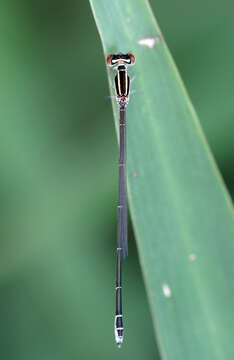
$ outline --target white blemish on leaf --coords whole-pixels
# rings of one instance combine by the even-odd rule
[[[189,255],[189,260],[191,261],[195,261],[196,259],[196,254],[192,253],[190,254]]]
[[[154,37],[145,38],[138,40],[138,44],[144,46],[146,46],[152,49],[156,43],[159,43],[162,38],[162,37],[163,36],[159,35]]]
[[[166,298],[167,296],[167,298],[171,297],[171,290],[169,286],[167,285],[169,284],[163,284],[162,288],[163,290],[163,292]]]

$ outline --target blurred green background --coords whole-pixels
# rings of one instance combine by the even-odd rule
[[[40,2],[25,0],[18,2],[10,0],[1,2],[0,9],[0,116],[0,196],[1,200],[0,237],[0,353],[1,359],[35,360],[60,359],[126,358],[145,359],[159,358],[133,236],[130,236],[129,256],[124,266],[124,280],[125,342],[121,351],[116,348],[113,331],[114,305],[117,183],[117,169],[118,151],[102,48],[88,1],[82,0],[55,1],[49,0]],[[152,0],[151,4],[164,36],[177,64],[230,193],[234,196],[234,108],[233,103],[234,73],[233,68],[234,46],[233,40],[234,26],[233,19],[234,3],[227,0],[222,2],[206,0],[197,2],[160,0]]]

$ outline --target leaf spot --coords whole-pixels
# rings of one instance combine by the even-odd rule
[[[155,44],[160,42],[161,39],[162,41],[162,35],[158,35],[154,37],[145,38],[141,38],[143,39],[138,40],[138,44],[142,46],[146,46],[150,48],[151,49],[153,48]]]
[[[132,175],[132,177],[136,177],[136,172],[133,172]]]
[[[162,288],[163,290],[163,292],[166,298],[167,296],[167,298],[171,297],[171,290],[169,286],[167,285],[169,284],[163,284]]]
[[[196,254],[192,253],[190,254],[189,255],[189,260],[191,261],[195,261],[197,257],[196,258]]]

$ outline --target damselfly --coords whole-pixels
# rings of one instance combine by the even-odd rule
[[[119,348],[123,341],[123,326],[122,303],[122,294],[121,269],[122,261],[127,255],[128,251],[127,228],[127,206],[126,183],[126,110],[129,100],[130,79],[127,73],[128,66],[135,64],[135,58],[131,53],[125,54],[119,53],[117,54],[110,54],[107,58],[107,64],[118,72],[115,77],[115,87],[116,99],[119,109],[119,180],[118,203],[118,216],[117,239],[117,257],[116,280],[116,309],[114,325],[115,337],[116,342]]]

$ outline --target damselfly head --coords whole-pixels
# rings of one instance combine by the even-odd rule
[[[133,54],[129,53],[125,54],[120,53],[116,54],[112,54],[108,55],[106,60],[109,67],[118,68],[118,66],[122,65],[129,66],[133,65],[135,62],[135,58]]]

